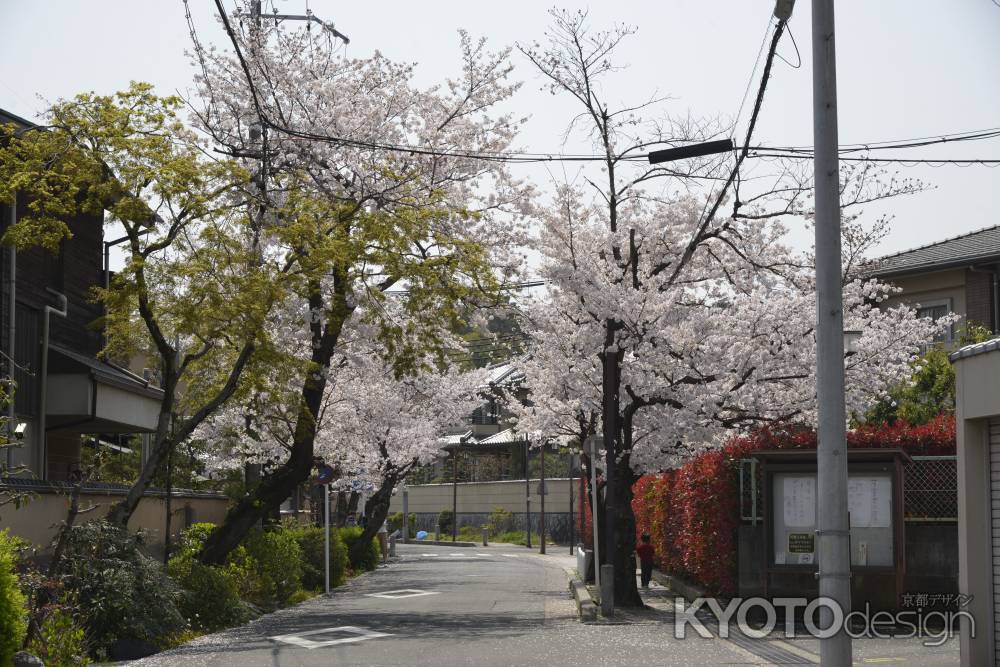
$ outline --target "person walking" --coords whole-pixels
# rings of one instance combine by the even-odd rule
[[[648,589],[653,567],[654,553],[652,545],[650,544],[651,538],[648,533],[641,534],[641,542],[636,548],[636,552],[639,558],[641,570],[641,584],[643,589]]]
[[[377,536],[380,546],[383,564],[387,563],[388,553],[388,530],[387,521],[383,521],[377,532]]]

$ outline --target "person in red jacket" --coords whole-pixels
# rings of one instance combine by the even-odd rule
[[[641,571],[641,583],[643,588],[648,589],[653,567],[654,551],[650,543],[650,535],[644,532],[641,536],[641,543],[635,548],[640,561]]]

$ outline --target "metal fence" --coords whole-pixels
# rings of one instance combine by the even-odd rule
[[[915,456],[910,464],[904,468],[904,512],[906,521],[937,522],[957,522],[958,512],[957,461],[955,456]]]
[[[573,529],[568,512],[545,512],[545,524],[548,537],[553,541],[559,543],[569,543]],[[492,515],[488,513],[468,513],[458,512],[458,528],[469,526],[477,529],[491,521]],[[416,523],[415,530],[424,530],[433,535],[440,514],[434,513],[416,513]],[[509,514],[506,524],[502,527],[502,531],[522,531],[525,527],[525,512],[518,513],[514,512]],[[533,535],[537,535],[540,531],[541,525],[541,513],[532,512],[530,519]],[[447,537],[450,533],[444,531],[443,536]],[[580,521],[577,515],[576,522]]]
[[[905,520],[911,522],[957,522],[957,464],[955,456],[913,456],[911,462],[903,469],[904,487],[903,491]],[[754,524],[763,520],[763,495],[764,489],[761,465],[754,459],[740,459],[739,465],[740,520]]]

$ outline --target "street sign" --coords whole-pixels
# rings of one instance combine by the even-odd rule
[[[317,467],[317,479],[319,484],[329,485],[333,481],[334,475],[334,470],[329,464],[322,464]]]

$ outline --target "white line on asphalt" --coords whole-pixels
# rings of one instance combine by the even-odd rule
[[[429,595],[439,594],[439,592],[433,591],[426,591],[418,589],[397,589],[399,590],[387,591],[380,593],[365,594],[365,596],[396,600]]]
[[[391,633],[385,633],[372,631],[365,628],[354,626],[340,626],[336,627],[278,636],[273,636],[269,639],[308,649],[312,649],[342,644],[358,642],[370,639],[391,636]],[[354,635],[336,639],[316,641],[304,638],[309,636],[339,634]]]

